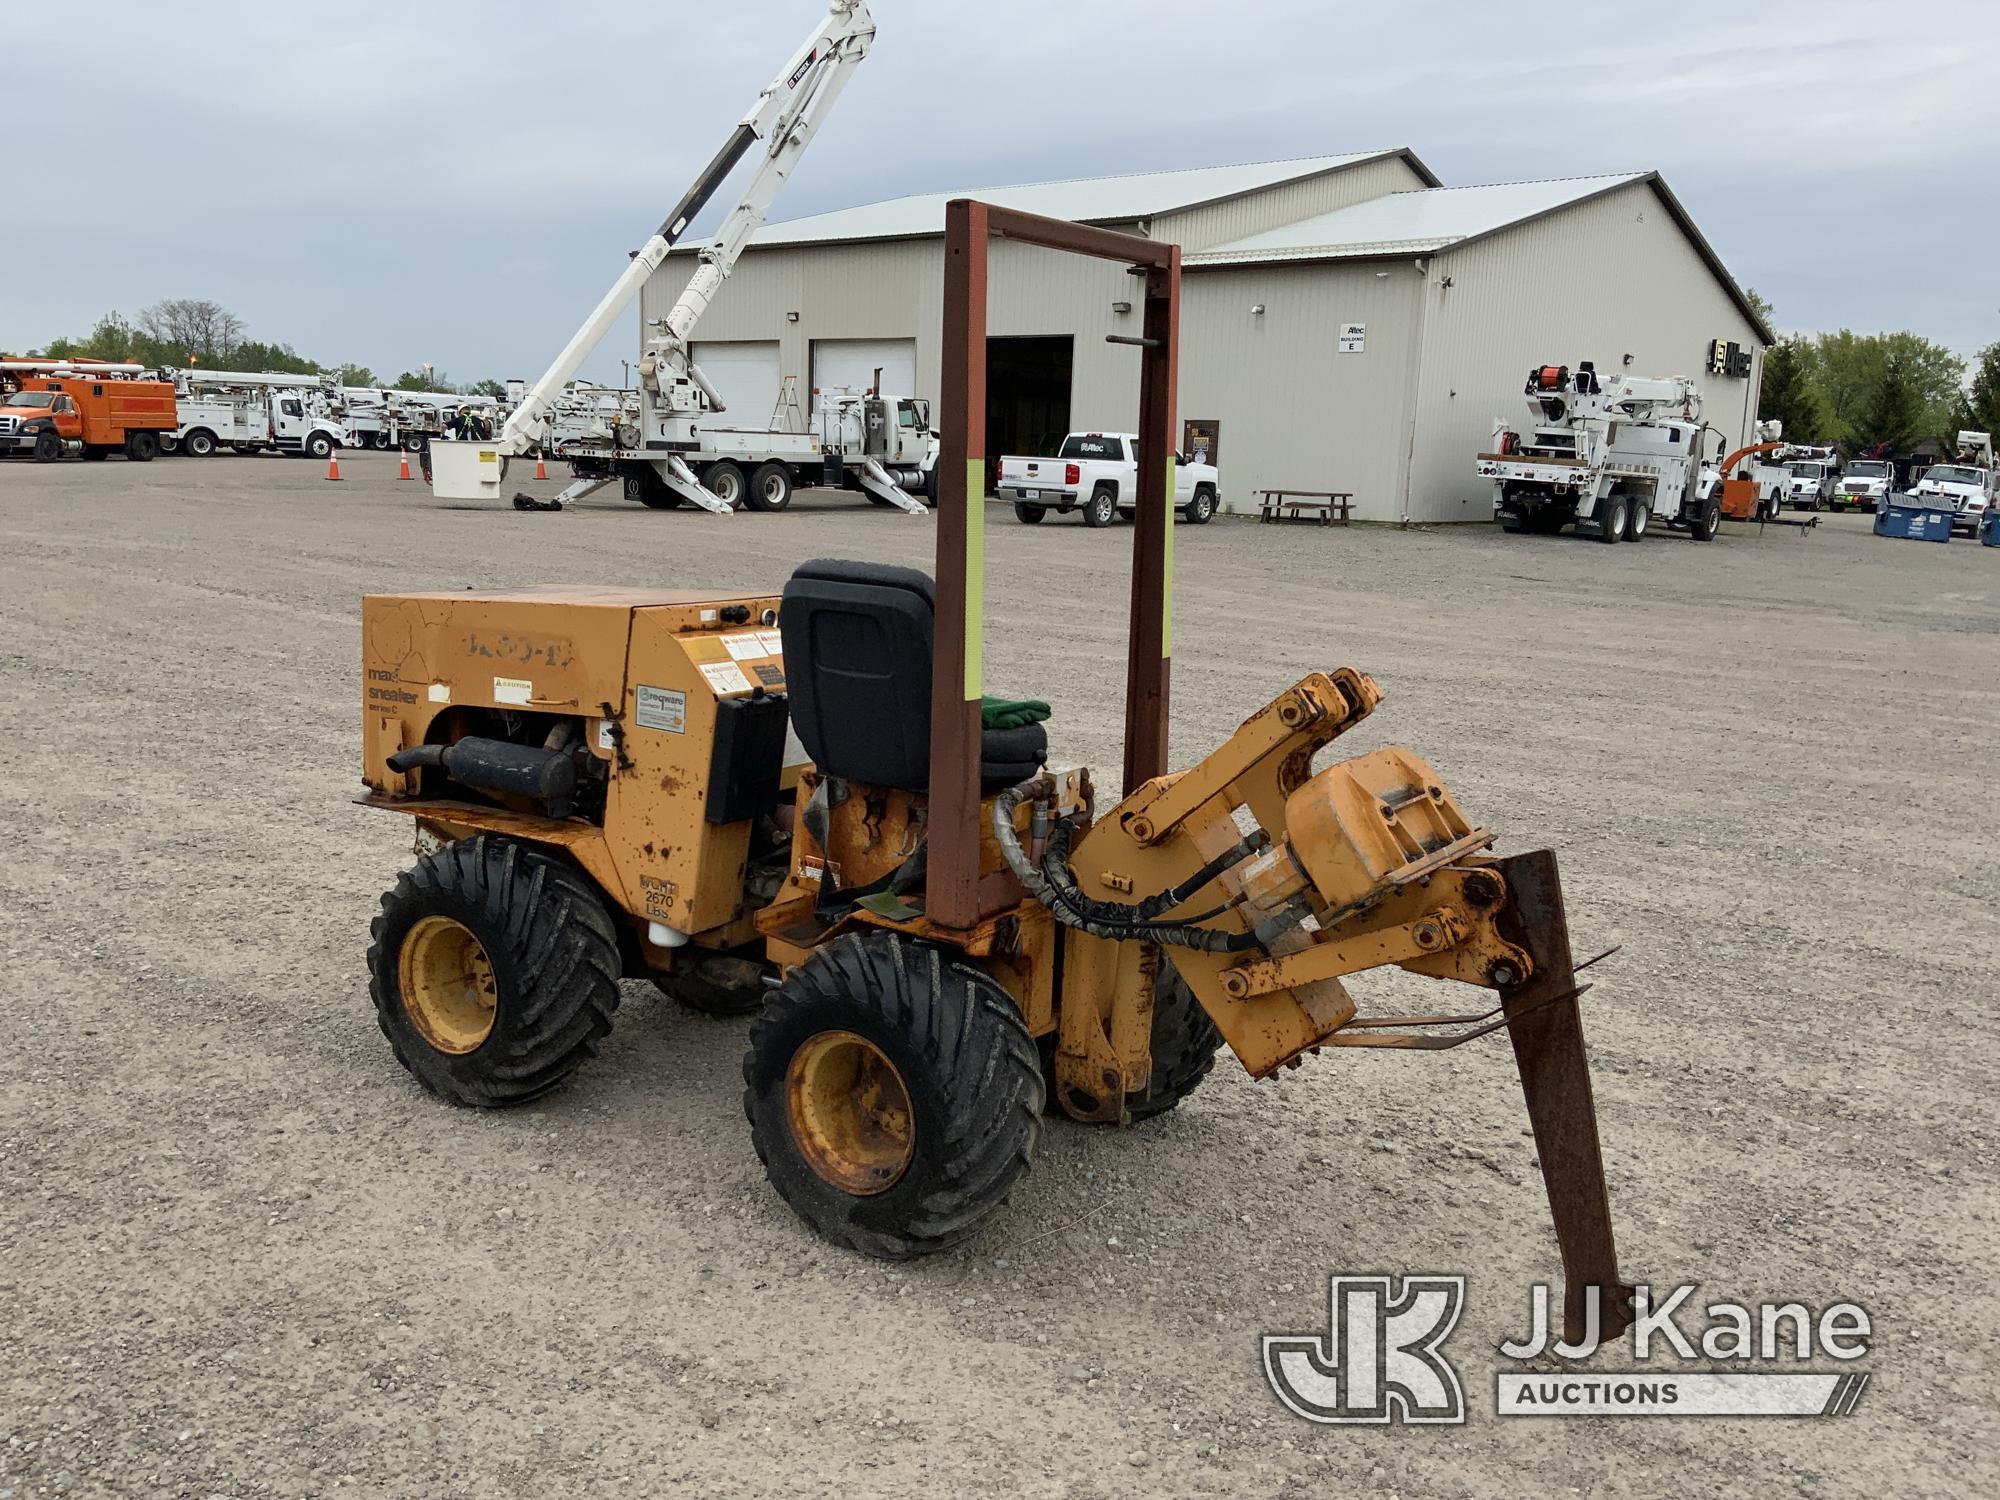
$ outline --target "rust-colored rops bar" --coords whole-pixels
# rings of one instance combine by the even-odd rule
[[[947,204],[945,245],[932,729],[926,913],[933,923],[968,929],[978,921],[980,695],[982,680],[978,619],[982,611],[988,245],[993,236],[1128,264],[1143,272],[1145,284],[1135,542],[1128,651],[1124,777],[1128,790],[1166,770],[1171,612],[1171,465],[1176,392],[1180,247],[959,198]]]

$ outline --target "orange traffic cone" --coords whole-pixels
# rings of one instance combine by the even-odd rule
[[[338,450],[336,449],[330,452],[326,477],[327,481],[340,481],[342,476],[339,471]]]
[[[544,453],[538,449],[536,470],[534,478],[538,480],[544,480],[548,479]]]
[[[400,468],[398,479],[406,481],[412,478],[409,460],[408,452],[405,448],[400,454]]]

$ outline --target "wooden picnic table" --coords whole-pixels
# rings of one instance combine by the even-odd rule
[[[1324,491],[1308,491],[1292,489],[1264,489],[1254,492],[1261,496],[1260,523],[1267,522],[1316,518],[1321,525],[1335,524],[1350,525],[1353,499],[1352,492]]]

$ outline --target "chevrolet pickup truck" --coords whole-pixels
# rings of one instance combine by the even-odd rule
[[[1060,514],[1080,509],[1087,527],[1105,527],[1121,515],[1129,519],[1136,512],[1136,435],[1120,433],[1080,432],[1068,434],[1054,458],[1005,456],[1001,459],[998,492],[1013,502],[1018,521],[1036,525],[1052,510]],[[1175,503],[1180,516],[1192,524],[1205,524],[1218,507],[1219,481],[1217,468],[1178,457],[1175,470]]]

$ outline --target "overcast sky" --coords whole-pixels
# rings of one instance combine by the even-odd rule
[[[1994,0],[1752,0],[1546,9],[1474,0],[1368,6],[1327,0],[874,0],[879,40],[773,212],[776,220],[907,193],[1408,145],[1449,185],[1659,168],[1738,278],[1775,303],[1781,329],[1913,329],[1968,354],[2000,337],[2000,11]],[[240,314],[253,337],[291,343],[311,359],[367,363],[387,378],[426,359],[455,379],[537,375],[822,12],[821,0],[297,5],[110,3],[8,9],[9,181],[0,196],[0,347],[21,350],[168,296],[212,297]],[[613,336],[591,368],[601,376],[637,340]]]

